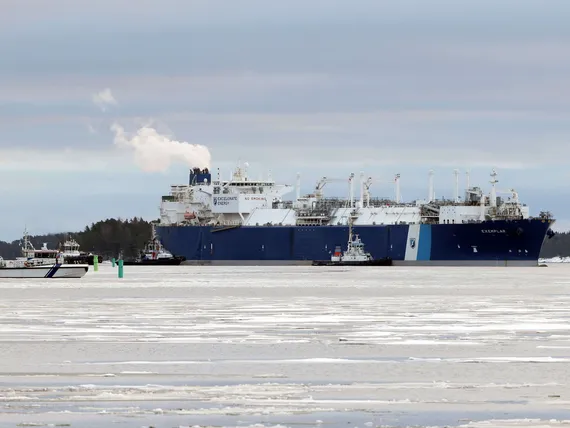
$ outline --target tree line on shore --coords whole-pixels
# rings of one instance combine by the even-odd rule
[[[121,250],[125,259],[136,257],[151,237],[151,223],[135,216],[131,219],[107,219],[87,226],[83,231],[74,233],[64,233],[30,236],[30,240],[36,249],[40,249],[44,242],[51,249],[59,248],[68,237],[75,239],[80,246],[80,251],[92,252],[106,259],[119,256]],[[541,257],[548,258],[558,256],[570,256],[570,232],[558,233],[550,239],[546,239],[542,248]],[[0,240],[0,255],[5,259],[13,259],[21,256],[21,240],[16,240],[9,243]]]
[[[105,259],[116,257],[122,252],[124,258],[127,259],[136,257],[151,237],[151,223],[135,216],[131,219],[107,219],[87,226],[82,232],[52,234],[29,236],[29,240],[36,249],[40,249],[44,242],[51,249],[57,249],[71,236],[80,246],[80,251],[91,252]],[[5,259],[13,259],[21,256],[21,250],[22,238],[9,243],[0,241],[0,255]]]

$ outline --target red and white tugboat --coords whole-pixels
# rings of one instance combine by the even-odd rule
[[[348,223],[349,227],[349,235],[347,249],[343,254],[341,251],[341,247],[337,245],[330,261],[313,261],[313,265],[322,266],[322,265],[331,266],[388,266],[392,264],[392,259],[384,259],[374,260],[370,253],[365,251],[363,242],[361,240],[358,234],[353,234],[352,227],[353,218],[351,216]]]

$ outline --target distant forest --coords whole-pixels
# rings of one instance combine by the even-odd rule
[[[114,219],[109,219],[89,225],[81,232],[76,232],[30,236],[30,240],[36,249],[40,248],[44,242],[52,249],[58,248],[69,236],[75,239],[80,245],[80,250],[97,254],[105,259],[117,257],[122,250],[124,258],[136,257],[151,236],[151,223],[136,217],[128,220]],[[553,238],[545,240],[540,257],[570,256],[570,232],[556,233]],[[0,255],[6,259],[12,259],[21,256],[21,239],[8,243],[0,240]]]
[[[59,248],[68,237],[75,239],[80,246],[80,251],[91,252],[97,254],[104,259],[116,258],[122,250],[124,258],[135,258],[151,237],[151,223],[136,217],[128,220],[114,219],[109,219],[89,225],[81,232],[74,232],[43,235],[29,236],[30,241],[37,250],[42,247],[43,243],[47,243],[48,248],[53,249]],[[21,256],[21,240],[16,240],[10,243],[0,241],[0,255],[6,259],[13,259]]]

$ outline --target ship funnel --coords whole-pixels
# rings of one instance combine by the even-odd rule
[[[211,174],[208,168],[201,169],[199,168],[194,168],[190,170],[189,177],[189,185],[207,184],[211,183]]]

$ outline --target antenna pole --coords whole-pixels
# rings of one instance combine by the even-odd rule
[[[363,208],[364,208],[364,189],[365,183],[364,176],[364,172],[361,172],[360,177],[360,207]]]
[[[351,174],[349,178],[350,194],[350,208],[352,209],[354,206],[354,192],[353,185],[354,173],[351,173]]]
[[[492,184],[490,198],[491,198],[490,202],[490,206],[492,207],[496,207],[497,205],[496,187],[496,183],[498,183],[498,180],[496,180],[497,173],[496,173],[495,169],[493,169],[491,174],[490,175],[493,179],[489,182]]]
[[[350,246],[352,242],[353,238],[352,240],[352,212],[349,216],[348,220],[349,232],[349,237],[348,246],[350,249]]]
[[[454,170],[455,180],[455,190],[454,201],[455,203],[459,203],[459,173],[458,169],[456,169]]]
[[[395,179],[395,183],[396,199],[396,203],[400,203],[401,198],[400,189],[400,174],[396,174]]]

